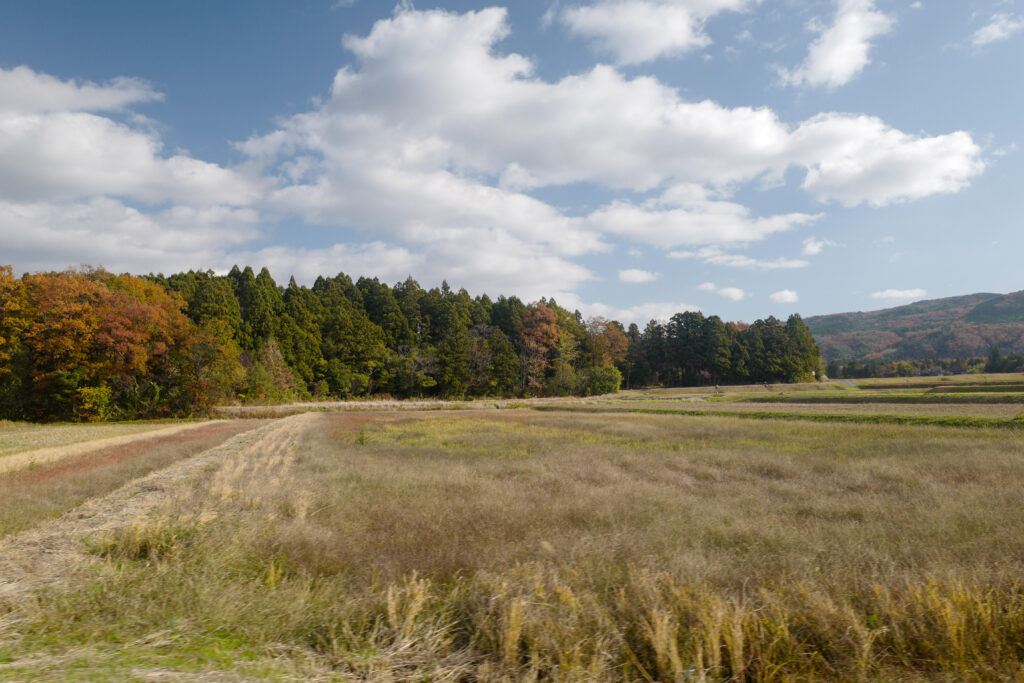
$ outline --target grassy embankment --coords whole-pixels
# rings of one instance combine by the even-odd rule
[[[291,447],[241,453],[130,527],[87,540],[98,563],[82,567],[73,587],[9,605],[0,629],[0,676],[120,677],[172,670],[206,675],[376,680],[715,680],[1000,680],[1024,674],[1024,508],[1020,504],[1024,433],[1007,430],[634,414],[607,415],[467,410],[444,412],[315,415]]]

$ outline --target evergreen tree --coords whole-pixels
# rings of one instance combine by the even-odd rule
[[[439,392],[443,397],[452,398],[464,396],[471,380],[469,358],[469,338],[467,330],[459,316],[455,305],[446,301],[434,329],[442,331],[443,336],[437,347],[438,371],[436,379]]]

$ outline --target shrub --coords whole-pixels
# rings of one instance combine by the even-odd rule
[[[582,394],[588,396],[615,393],[619,391],[621,385],[622,377],[620,371],[613,366],[605,366],[591,369],[585,375],[581,384]]]
[[[81,421],[98,422],[106,420],[110,417],[112,393],[109,387],[101,385],[96,387],[80,387],[76,393],[76,407],[75,411],[77,419]]]

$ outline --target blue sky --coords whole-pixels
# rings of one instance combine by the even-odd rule
[[[0,260],[20,272],[88,264],[137,273],[266,264],[280,282],[343,272],[396,282],[411,274],[428,288],[446,280],[476,293],[548,296],[585,313],[641,322],[691,307],[732,320],[881,308],[922,298],[1024,289],[1020,266],[1024,123],[1024,6],[1013,0],[577,0],[523,0],[505,5],[320,0],[162,3],[7,0],[0,9]]]

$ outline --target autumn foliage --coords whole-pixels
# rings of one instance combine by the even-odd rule
[[[617,391],[624,378],[630,386],[807,379],[820,362],[814,341],[798,316],[784,323],[771,318],[745,327],[693,312],[678,314],[665,323],[652,322],[643,330],[600,317],[587,320],[547,298],[528,304],[515,297],[475,297],[447,286],[425,290],[410,278],[393,286],[369,278],[321,277],[309,288],[292,281],[280,287],[266,269],[234,268],[224,276],[205,271],[150,276],[114,275],[99,268],[27,274],[17,279],[8,265],[0,269],[0,418],[50,420],[130,419],[203,414],[222,402],[265,404],[308,399],[373,396],[461,398],[465,397],[593,395]]]

